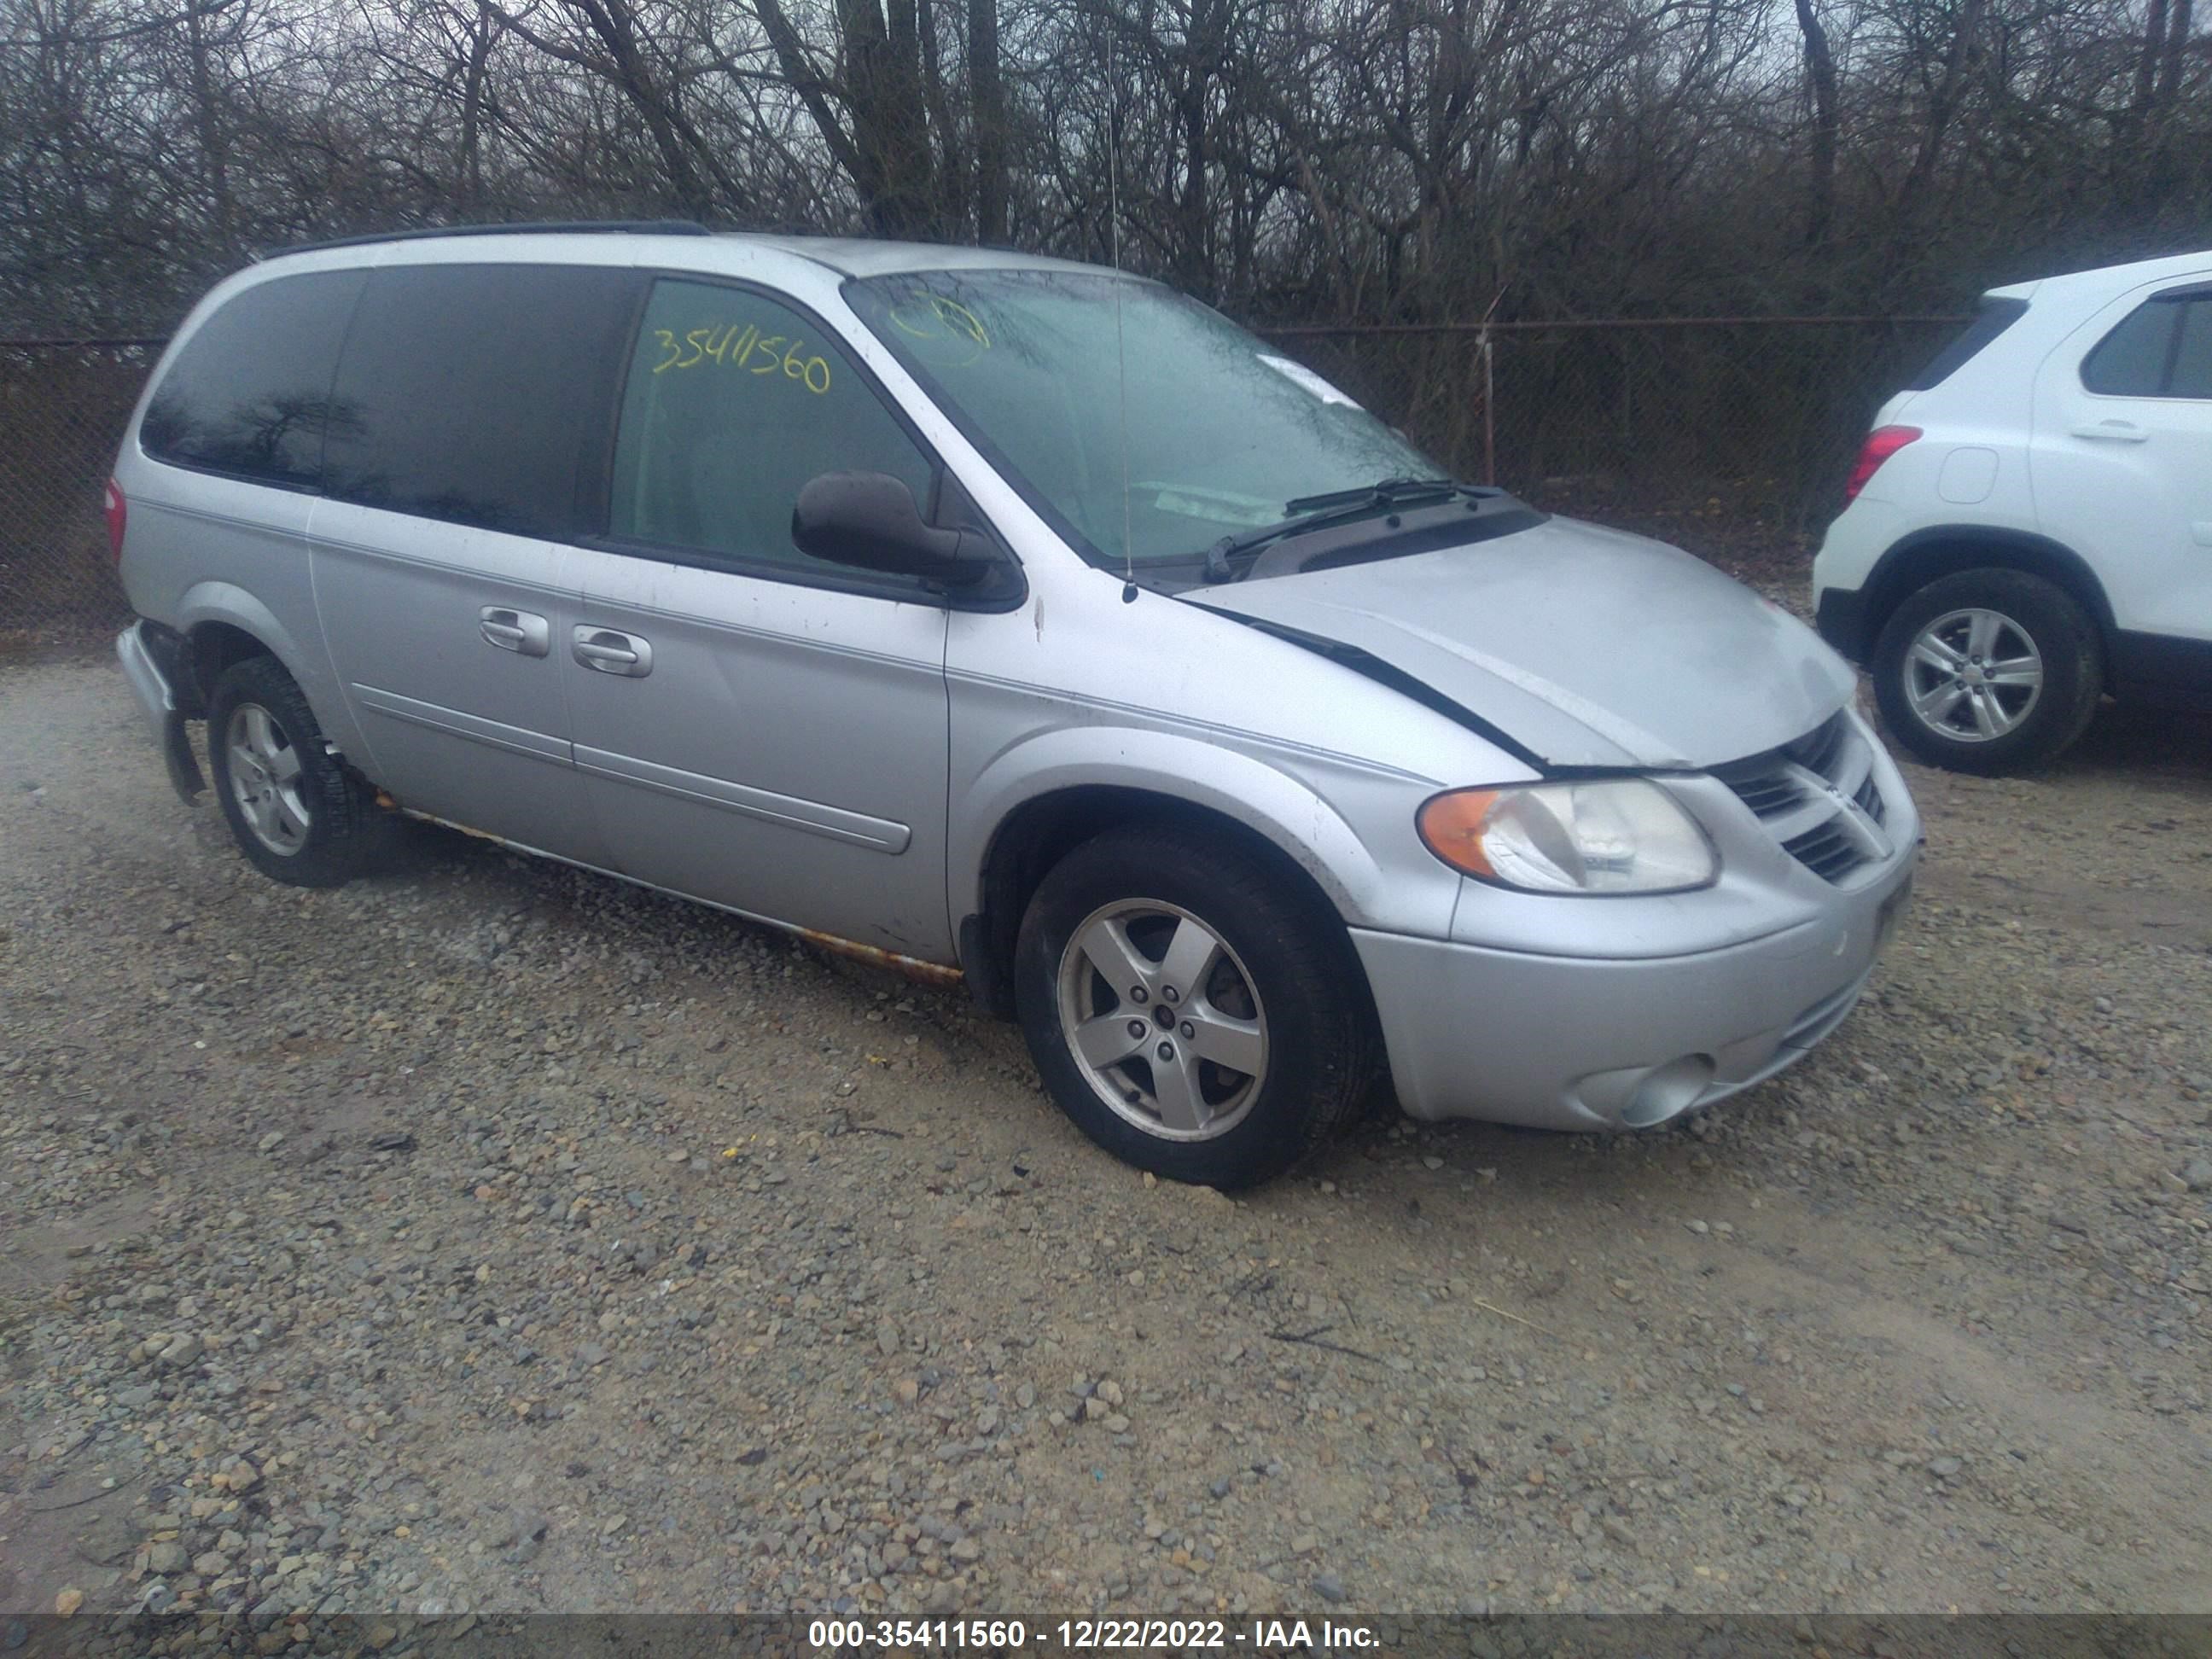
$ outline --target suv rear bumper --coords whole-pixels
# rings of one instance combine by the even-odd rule
[[[1400,1103],[1409,1116],[1429,1121],[1462,1117],[1559,1130],[1601,1131],[1650,1127],[1759,1082],[1801,1058],[1839,1024],[1855,1004],[1909,896],[1917,847],[1863,888],[1842,893],[1819,919],[1717,951],[1639,959],[1547,957],[1354,929],[1352,935],[1372,988]]]
[[[173,786],[189,805],[205,787],[186,729],[186,716],[179,696],[172,667],[165,666],[163,653],[146,623],[139,621],[121,632],[115,647],[127,681],[138,701],[155,744],[163,756]]]

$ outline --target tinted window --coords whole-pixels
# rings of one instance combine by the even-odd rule
[[[348,319],[364,281],[362,272],[345,270],[277,278],[248,289],[221,307],[183,344],[149,405],[140,431],[142,447],[158,459],[295,486],[313,487],[319,476],[325,430],[331,420],[331,384]]]
[[[825,568],[795,547],[790,536],[793,509],[802,486],[822,472],[841,470],[884,471],[906,482],[923,511],[930,509],[933,466],[824,330],[799,313],[752,292],[702,283],[665,279],[655,285],[629,366],[611,479],[611,526],[615,534],[723,556],[732,562]]]
[[[2163,392],[2176,324],[2179,321],[2181,307],[2156,297],[2136,308],[2100,342],[2083,362],[2081,376],[2084,387],[2092,392],[2118,396],[2158,396]]]
[[[1924,391],[1936,387],[1973,358],[2027,312],[2027,302],[2015,299],[1983,299],[1975,319],[1904,385],[1903,391]]]
[[[602,431],[634,307],[636,277],[617,269],[484,264],[398,267],[371,274],[338,366],[326,455],[326,492],[359,503],[524,534],[562,538],[579,532],[579,482],[594,431]]]
[[[2193,298],[2176,307],[2182,314],[2167,386],[2167,396],[2212,400],[2212,298]]]

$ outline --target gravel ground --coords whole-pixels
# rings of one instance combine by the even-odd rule
[[[111,660],[0,667],[0,1608],[167,1607],[375,1612],[560,1609],[1272,1610],[2212,1610],[2207,1237],[2212,1224],[2212,726],[2106,715],[2063,770],[2034,782],[1913,775],[1931,836],[1920,898],[1861,1011],[1807,1064],[1686,1126],[1612,1141],[1378,1121],[1302,1176],[1237,1200],[1139,1177],[1089,1148],[1041,1096],[1018,1038],[953,994],[919,990],[732,920],[440,832],[411,833],[385,873],[332,894],[272,886],[231,851],[215,810],[175,800]]]

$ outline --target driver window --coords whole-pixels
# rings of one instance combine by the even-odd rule
[[[629,368],[612,469],[610,527],[614,536],[690,550],[735,568],[766,566],[854,574],[802,553],[790,538],[793,507],[803,485],[822,472],[843,470],[882,471],[906,482],[925,514],[930,510],[933,467],[824,329],[787,306],[745,289],[672,279],[655,283]]]

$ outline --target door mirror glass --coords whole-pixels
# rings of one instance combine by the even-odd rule
[[[987,574],[993,562],[988,549],[972,534],[926,524],[908,483],[886,473],[871,471],[832,471],[816,476],[802,488],[792,516],[792,539],[801,551],[824,561],[878,573],[911,576],[951,586],[971,586]]]

